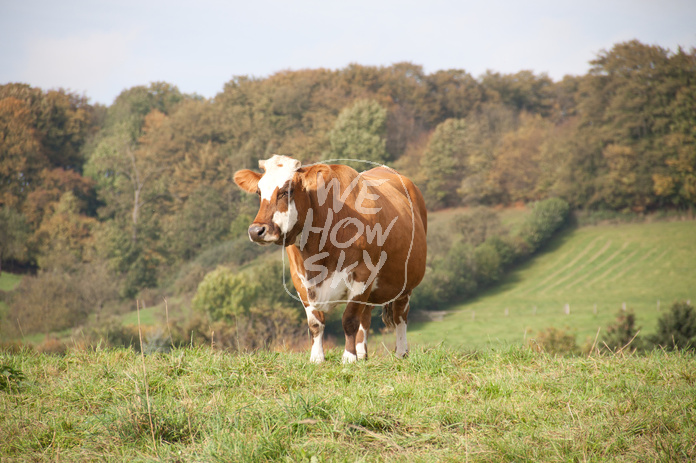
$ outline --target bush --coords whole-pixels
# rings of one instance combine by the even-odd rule
[[[278,261],[261,266],[252,273],[235,273],[226,267],[220,267],[206,275],[200,285],[192,302],[195,310],[204,316],[199,316],[174,329],[180,336],[175,342],[195,342],[214,343],[221,347],[228,348],[254,349],[273,345],[290,339],[303,331],[304,327],[300,320],[304,313],[303,305],[291,298],[283,287],[282,266]]]
[[[538,249],[553,236],[553,234],[563,226],[567,221],[570,209],[567,202],[559,198],[552,198],[535,203],[532,208],[532,213],[527,220],[523,223],[519,235],[528,242],[533,253]]]
[[[9,319],[18,324],[17,328],[25,334],[36,333],[47,333],[70,328],[84,321],[91,308],[85,305],[84,301],[76,287],[78,282],[69,273],[57,273],[48,271],[39,273],[36,277],[25,276],[11,296],[10,304]]]
[[[682,349],[696,349],[696,311],[688,302],[680,301],[673,304],[668,312],[665,312],[658,320],[658,328],[657,333],[650,338],[652,343],[667,350]]]
[[[528,345],[533,349],[539,352],[545,352],[554,355],[565,355],[578,353],[579,351],[574,335],[564,330],[553,327],[549,327],[544,330],[539,332],[536,336],[528,341]]]
[[[479,246],[474,251],[474,265],[476,281],[481,285],[486,285],[496,281],[500,278],[502,271],[501,259],[496,248],[493,244],[486,242]]]
[[[627,346],[631,343],[630,347],[633,352],[640,347],[640,339],[635,339],[641,328],[635,326],[635,322],[636,318],[633,310],[629,310],[625,311],[621,309],[618,313],[615,323],[608,326],[606,332],[602,338],[602,345],[614,352]]]
[[[249,309],[256,299],[258,294],[258,286],[244,273],[234,273],[226,267],[218,267],[217,269],[207,274],[199,285],[196,293],[192,301],[193,310],[206,313],[215,321],[222,320],[233,321],[235,317],[248,313]]]

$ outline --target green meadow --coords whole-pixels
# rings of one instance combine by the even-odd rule
[[[575,334],[578,343],[593,342],[599,328],[606,327],[624,307],[635,311],[642,335],[654,331],[660,311],[668,309],[675,300],[696,300],[696,222],[692,221],[587,226],[569,229],[558,236],[536,256],[507,274],[501,282],[473,299],[442,308],[441,321],[413,323],[409,328],[409,338],[412,343],[432,344],[442,342],[454,347],[474,348],[493,343],[519,343],[548,327],[563,328]]]
[[[193,461],[197,462],[448,461],[693,461],[696,456],[696,378],[693,353],[653,351],[645,355],[574,357],[556,357],[517,346],[466,352],[441,346],[433,348],[414,347],[408,359],[400,360],[382,352],[359,364],[341,365],[342,347],[328,351],[326,364],[312,365],[305,354],[286,352],[229,353],[200,346],[142,357],[129,349],[69,350],[63,357],[26,351],[10,354],[0,351],[0,461]]]

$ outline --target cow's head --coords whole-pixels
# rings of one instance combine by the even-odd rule
[[[328,166],[319,164],[309,167],[302,167],[299,161],[286,156],[274,155],[269,160],[259,161],[259,166],[266,172],[260,173],[246,169],[236,172],[234,176],[235,183],[243,190],[249,193],[256,193],[260,198],[260,208],[248,231],[249,238],[254,242],[264,245],[273,243],[289,245],[294,243],[296,237],[301,232],[309,205],[308,191],[316,189],[317,175],[323,175],[329,170]]]

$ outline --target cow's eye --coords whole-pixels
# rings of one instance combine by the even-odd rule
[[[287,196],[288,194],[287,190],[282,190],[281,192],[280,190],[277,196],[278,199],[282,198]]]

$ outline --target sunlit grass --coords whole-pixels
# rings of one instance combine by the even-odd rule
[[[7,272],[3,272],[0,276],[0,290],[5,291],[10,291],[16,288],[17,285],[21,282],[22,276],[20,275],[12,274]]]
[[[364,363],[342,366],[340,349],[329,350],[326,364],[310,365],[305,354],[262,352],[250,354],[229,354],[204,348],[184,349],[145,357],[145,378],[140,356],[129,350],[115,349],[92,351],[71,350],[63,357],[32,353],[0,354],[0,366],[6,366],[4,387],[0,394],[0,460],[9,461],[274,461],[694,461],[696,436],[694,355],[655,351],[647,356],[613,356],[558,358],[514,346],[465,352],[441,347],[432,349],[414,348],[409,358],[400,361],[379,352]]]

